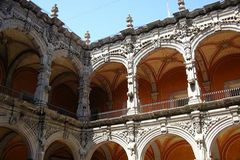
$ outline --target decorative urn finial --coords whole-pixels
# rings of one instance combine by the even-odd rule
[[[185,5],[185,4],[184,0],[178,0],[179,10],[179,11],[183,11],[186,10]]]
[[[51,17],[53,18],[57,18],[58,16],[58,15],[59,10],[56,3],[52,8],[51,11]]]
[[[130,14],[129,14],[127,18],[126,19],[127,24],[127,28],[133,28],[133,20]]]
[[[85,37],[84,35],[86,45],[89,45],[90,43],[90,39],[91,37],[89,32],[88,30],[85,34]]]

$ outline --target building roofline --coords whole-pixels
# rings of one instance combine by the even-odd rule
[[[221,9],[221,10],[233,6],[240,4],[240,0],[225,0],[224,2],[220,2],[220,1],[214,3],[208,4],[201,8],[194,9],[193,11],[186,10],[177,12],[172,15],[174,16],[169,18],[169,17],[162,20],[158,20],[151,22],[147,24],[134,29],[133,28],[129,28],[125,29],[114,35],[103,38],[91,43],[90,45],[90,49],[98,48],[104,45],[117,42],[118,41],[124,40],[127,36],[137,36],[143,33],[145,33],[157,28],[162,28],[166,27],[170,25],[174,25],[179,22],[180,19],[185,19],[183,18],[189,19],[193,19],[199,16],[202,16],[214,11]]]
[[[48,14],[44,13],[40,7],[33,2],[32,1],[22,0],[13,0],[19,3],[22,7],[31,10],[38,17],[40,18],[46,23],[50,25],[54,25],[58,28],[58,32],[62,33],[67,37],[73,40],[78,44],[79,44],[86,49],[87,48],[90,50],[101,47],[102,46],[108,44],[115,43],[115,42],[124,40],[127,36],[137,36],[143,33],[145,33],[157,28],[164,28],[170,25],[174,25],[179,22],[180,19],[193,19],[199,16],[202,16],[214,11],[221,9],[223,9],[240,4],[240,0],[225,0],[221,3],[220,1],[209,4],[206,5],[201,8],[194,9],[193,11],[185,10],[177,12],[172,15],[174,16],[169,18],[169,17],[162,20],[157,20],[144,25],[137,28],[129,28],[125,29],[114,35],[103,38],[91,43],[89,47],[87,47],[84,41],[76,33],[69,31],[69,29],[63,26],[66,25],[58,18],[51,18]]]

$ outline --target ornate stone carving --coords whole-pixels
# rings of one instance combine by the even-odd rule
[[[239,118],[240,109],[239,105],[234,105],[236,106],[230,106],[229,109],[231,113],[232,117],[234,123],[237,124],[240,122],[240,116]]]
[[[162,47],[161,46],[162,41],[160,37],[156,39],[153,39],[152,42],[155,49],[158,48]]]
[[[19,119],[19,114],[13,113],[11,113],[9,117],[9,123],[10,125],[14,125],[17,124],[17,123]]]
[[[189,133],[194,137],[195,135],[195,130],[192,122],[190,120],[188,121],[183,121],[172,124],[174,125],[183,129],[183,130],[188,132]]]
[[[215,117],[205,116],[203,122],[203,133],[206,134],[209,130],[209,129],[220,121],[228,117],[229,116],[223,115],[225,116],[217,116]]]
[[[103,131],[102,136],[102,138],[106,141],[110,140],[112,138],[111,135],[111,129],[112,128],[108,127]]]
[[[8,1],[6,2],[0,2],[1,10],[3,13],[3,14],[8,15],[10,15],[12,12],[13,6],[13,2],[12,1]]]
[[[128,54],[135,52],[134,51],[135,46],[134,45],[132,40],[131,39],[127,39],[121,46],[121,49],[123,53]]]
[[[48,27],[44,29],[43,38],[45,38],[45,41],[49,43],[54,44],[58,41],[57,31],[57,27],[55,26],[51,26],[53,27]]]
[[[83,132],[80,132],[80,139],[81,145],[84,149],[85,148],[88,142],[88,138],[89,134],[85,131],[81,131]]]
[[[70,132],[69,134],[68,123],[65,119],[64,125],[63,136],[64,139],[68,139]]]
[[[37,86],[34,97],[35,103],[40,106],[45,105],[47,105],[46,104],[48,100],[48,94],[51,88],[50,88],[49,84],[49,80],[51,73],[51,60],[52,56],[49,54],[47,54],[41,57],[41,66],[40,71],[38,75],[38,79]]]
[[[170,37],[170,39],[172,39],[176,40],[180,42],[182,42],[186,41],[186,38],[190,40],[193,37],[197,34],[199,33],[200,29],[193,23],[189,20],[184,20],[176,24],[176,26],[174,30],[173,29],[173,33]]]
[[[47,139],[52,135],[55,133],[59,132],[60,130],[61,132],[61,128],[56,127],[51,125],[47,125],[46,128],[46,132],[44,137]]]
[[[33,132],[37,137],[38,131],[38,120],[30,117],[28,116],[23,116],[21,120],[23,121],[27,128],[28,128],[33,131]]]
[[[128,121],[126,125],[128,129],[127,130],[127,138],[128,148],[130,151],[132,157],[134,160],[136,153],[136,126],[135,122],[131,121]]]
[[[29,18],[27,14],[27,16],[25,20],[24,29],[28,34],[31,30],[32,26],[32,21],[30,17]]]
[[[138,128],[137,133],[137,137],[136,135],[137,140],[135,141],[138,141],[142,138],[140,137],[144,137],[155,129],[157,129],[157,127],[149,127],[145,128],[146,127],[142,128]]]

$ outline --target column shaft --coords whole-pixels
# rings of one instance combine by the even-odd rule
[[[40,71],[38,75],[38,79],[37,86],[34,96],[34,100],[37,106],[43,106],[47,105],[48,101],[48,94],[50,90],[49,81],[51,73],[51,59],[50,55],[43,55],[41,58],[41,64]]]

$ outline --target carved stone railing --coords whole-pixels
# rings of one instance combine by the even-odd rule
[[[218,100],[230,97],[240,96],[240,88],[232,88],[234,89],[229,89],[217,91],[208,93],[204,93],[202,96],[203,103],[204,102],[206,102]]]
[[[73,118],[77,118],[76,115],[76,113],[69,111],[63,108],[66,108],[62,106],[58,106],[51,104],[48,103],[49,110],[50,109],[51,109],[55,111],[60,114],[68,116]]]
[[[175,99],[163,101],[147,104],[141,105],[140,108],[140,112],[149,112],[159,110],[165,109],[169,109],[179,107],[184,106],[188,104],[189,98],[187,97],[185,98],[179,99]]]
[[[174,108],[181,107],[187,105],[188,105],[189,98],[187,96],[186,98],[169,100],[158,102],[147,104],[140,105],[140,113],[144,113],[161,110]],[[232,97],[240,96],[240,88],[236,88],[232,89],[229,89],[223,90],[207,93],[202,94],[201,100],[202,98],[203,103],[206,102],[214,101]],[[0,85],[0,93],[22,100],[26,101],[30,103],[34,104],[34,96],[26,92],[20,92],[5,86]],[[126,108],[118,110],[114,110],[107,112],[97,113],[93,113],[91,116],[91,120],[105,119],[121,117],[122,116],[127,115],[128,110],[129,109]],[[64,109],[65,107],[58,106],[54,105],[48,103],[48,107],[53,110],[60,114],[68,116],[73,118],[77,118],[76,113],[68,111],[69,110]]]
[[[91,120],[105,119],[109,118],[120,117],[124,115],[127,115],[128,109],[126,108],[118,110],[114,110],[107,112],[97,113],[93,113],[91,116]]]
[[[27,101],[31,103],[34,103],[34,96],[31,94],[27,92],[22,92],[9,88],[5,86],[0,85],[0,93],[2,93],[11,97],[18,98],[18,99]]]
[[[11,97],[26,101],[30,103],[34,104],[34,96],[31,94],[27,92],[21,92],[5,86],[0,85],[0,93],[5,94],[3,95],[7,95]],[[60,114],[61,114],[72,117],[72,118],[76,118],[76,113],[68,111],[69,110],[64,109],[64,107],[52,105],[53,104],[48,104],[48,107],[53,110]]]

